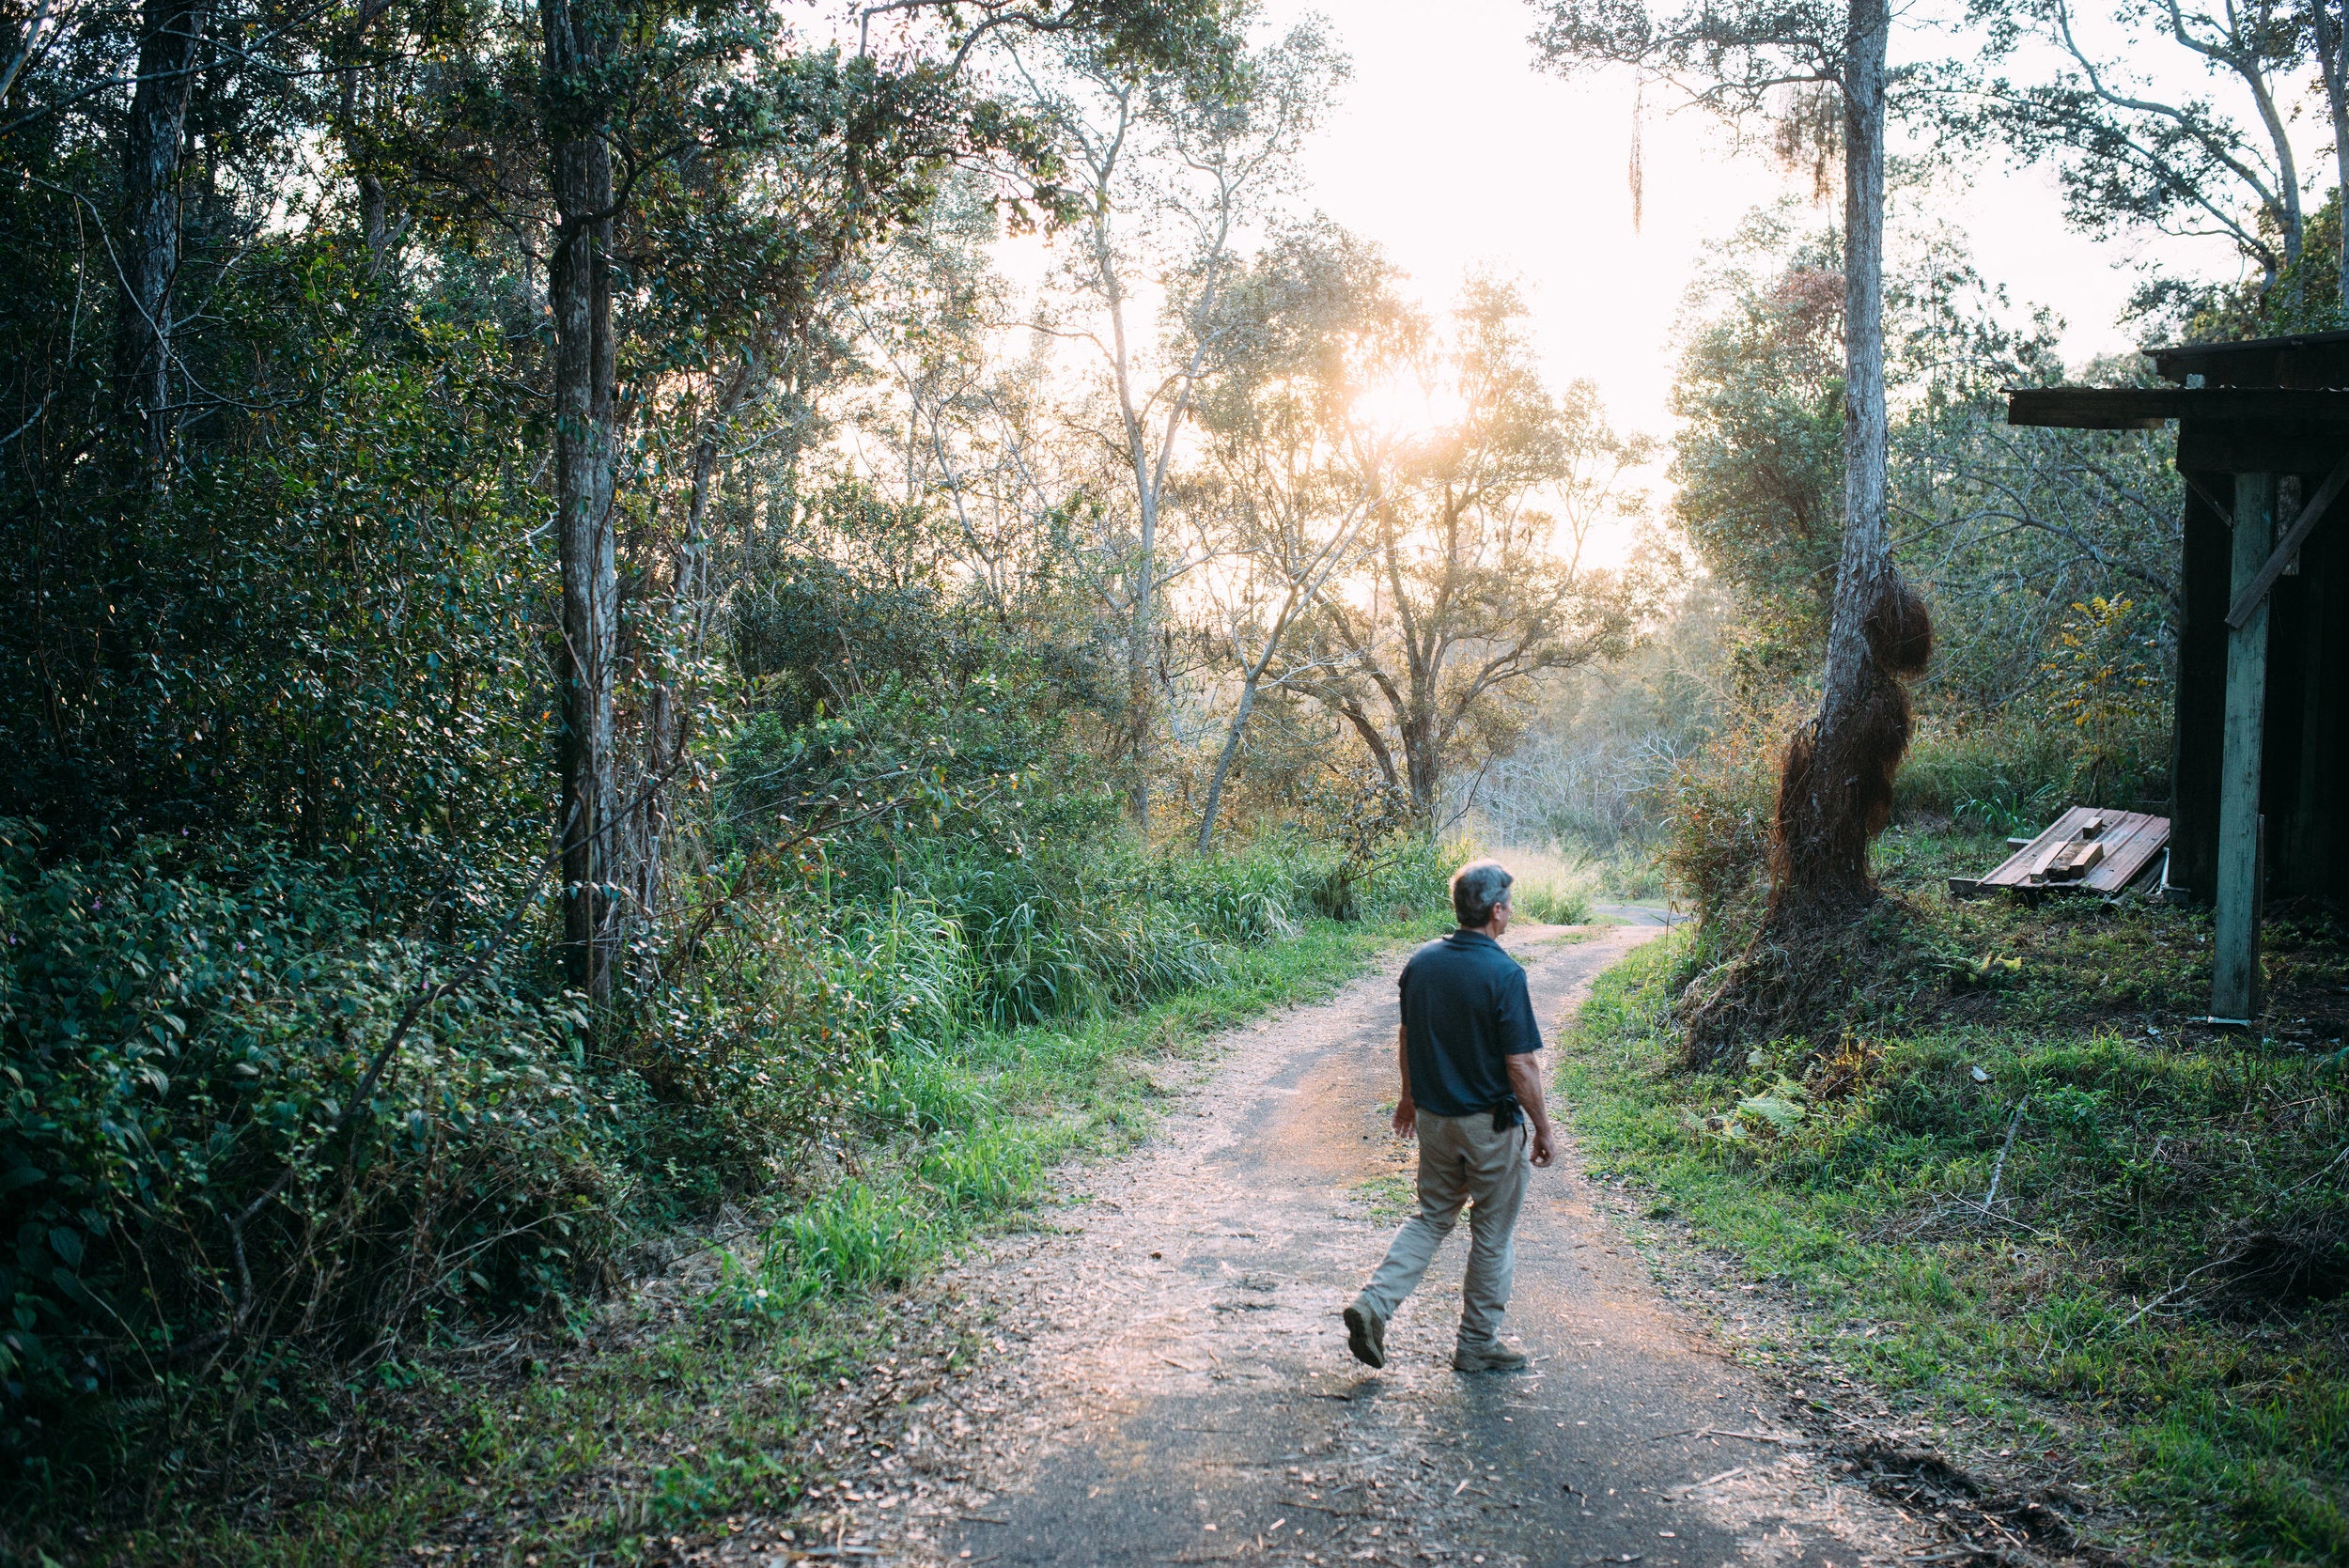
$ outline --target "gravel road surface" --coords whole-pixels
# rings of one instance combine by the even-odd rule
[[[1526,1373],[1460,1375],[1449,1366],[1466,1224],[1389,1329],[1389,1367],[1375,1373],[1350,1359],[1339,1316],[1401,1219],[1412,1152],[1391,1137],[1395,960],[1330,1001],[1246,1026],[1188,1083],[1160,1131],[1134,1156],[1080,1172],[1051,1226],[980,1248],[942,1281],[956,1323],[996,1348],[965,1375],[926,1383],[905,1410],[863,1432],[859,1461],[775,1559],[921,1564],[1112,1565],[1231,1561],[1594,1565],[1693,1568],[1749,1563],[1857,1568],[1931,1553],[1936,1534],[1830,1468],[1773,1409],[1783,1396],[1729,1360],[1702,1324],[1660,1298],[1639,1259],[1618,1243],[1568,1144],[1556,1168],[1535,1172],[1517,1234],[1516,1295],[1505,1332],[1535,1358]],[[1505,943],[1527,966],[1544,1031],[1554,1038],[1600,972],[1659,927],[1520,928]]]

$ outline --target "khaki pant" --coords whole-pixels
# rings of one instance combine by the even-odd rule
[[[1459,1344],[1473,1348],[1494,1343],[1510,1293],[1514,1270],[1513,1230],[1528,1183],[1530,1128],[1524,1124],[1496,1132],[1490,1111],[1459,1118],[1421,1112],[1417,1114],[1419,1212],[1402,1226],[1385,1258],[1360,1296],[1360,1304],[1384,1323],[1414,1289],[1467,1204],[1472,1237],[1464,1281]]]

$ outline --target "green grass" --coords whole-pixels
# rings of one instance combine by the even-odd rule
[[[1993,844],[1895,834],[1878,862],[1902,893],[1906,969],[1855,1000],[1850,1032],[1835,1046],[1767,1042],[1735,1074],[1683,1072],[1672,1002],[1727,940],[1681,934],[1648,944],[1604,978],[1559,1052],[1558,1094],[1594,1167],[1646,1191],[1650,1214],[1684,1219],[1697,1242],[1728,1251],[1780,1306],[1752,1354],[1828,1366],[1880,1389],[1896,1409],[1937,1424],[1953,1456],[2017,1483],[2061,1480],[2105,1503],[2090,1532],[2183,1561],[2349,1562],[2349,1301],[2336,1294],[2349,1268],[2348,1094],[2338,995],[2349,955],[2327,929],[2273,925],[2273,1024],[2265,1038],[2218,1035],[2186,1025],[2206,1003],[2209,920],[2197,912],[2080,902],[1949,904],[1929,879],[1979,863]],[[2278,1237],[2331,1283],[2294,1292],[2260,1269],[2262,1236]],[[1995,1219],[1978,1209],[1997,1171],[2001,1200]]]
[[[1325,997],[1398,940],[1435,934],[1442,924],[1420,919],[1354,926],[1314,918],[1294,938],[1229,951],[1227,981],[1174,995],[1144,1010],[966,1037],[954,1051],[884,1059],[866,1089],[863,1115],[881,1132],[853,1155],[854,1167],[733,1243],[677,1296],[638,1309],[626,1340],[498,1359],[445,1354],[391,1370],[352,1397],[353,1415],[341,1430],[319,1435],[308,1482],[226,1500],[181,1478],[177,1496],[134,1529],[76,1527],[63,1511],[0,1527],[0,1560],[175,1564],[307,1565],[382,1562],[423,1542],[459,1548],[458,1560],[612,1564],[646,1560],[667,1537],[722,1530],[728,1514],[787,1514],[810,1496],[827,1467],[817,1441],[836,1452],[855,1431],[828,1431],[817,1391],[871,1379],[886,1405],[890,1379],[916,1370],[947,1372],[974,1353],[977,1328],[910,1330],[884,1304],[974,1233],[1028,1220],[1056,1163],[1122,1150],[1147,1131],[1165,1094],[1152,1069],[1201,1054],[1213,1032],[1284,1003]],[[498,1521],[469,1547],[470,1515]]]
[[[1385,1173],[1354,1184],[1351,1189],[1372,1219],[1386,1222],[1399,1220],[1413,1213],[1417,1206],[1416,1189],[1412,1176],[1403,1173]]]
[[[1521,915],[1565,925],[1587,923],[1595,900],[1652,902],[1668,896],[1663,873],[1651,847],[1628,841],[1601,846],[1573,841],[1553,843],[1547,848],[1512,847],[1495,853],[1517,877],[1512,903]]]
[[[1592,918],[1593,901],[1589,886],[1549,881],[1534,881],[1512,890],[1512,907],[1515,911],[1532,921],[1559,925],[1578,925],[1587,924]]]

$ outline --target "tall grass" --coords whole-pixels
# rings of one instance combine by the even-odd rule
[[[1070,1114],[1121,1077],[1128,1039],[1116,1021],[1174,998],[1198,998],[1205,1012],[1249,1005],[1292,947],[1310,951],[1345,925],[1316,911],[1330,878],[1345,875],[1392,931],[1447,910],[1442,872],[1459,851],[1412,842],[1369,868],[1349,868],[1308,845],[1265,844],[1213,857],[1149,856],[1112,849],[1056,861],[937,861],[910,867],[884,896],[801,911],[801,925],[834,930],[843,965],[838,1022],[857,1059],[837,1083],[833,1104],[866,1138],[851,1178],[786,1177],[789,1195],[748,1261],[738,1260],[718,1292],[718,1302],[753,1314],[779,1312],[813,1299],[903,1282],[954,1235],[1026,1203],[1051,1163],[1097,1130],[1090,1116]],[[1588,896],[1578,888],[1547,895],[1548,917],[1588,919]]]
[[[2128,737],[2129,744],[2091,744],[2068,725],[2030,714],[1958,726],[1929,719],[1921,722],[1895,782],[1895,814],[1907,818],[1945,817],[1963,829],[2005,834],[2036,832],[2068,806],[2077,804],[2130,809],[2168,793],[2166,735],[2155,730]]]
[[[1216,1029],[1338,985],[1390,941],[1439,928],[1449,850],[1413,846],[1350,875],[1377,919],[1344,924],[1313,912],[1332,858],[1277,845],[1196,862],[1116,851],[1044,866],[910,864],[889,885],[857,892],[841,877],[733,908],[709,938],[710,961],[644,1003],[630,1061],[584,1068],[572,1122],[604,1141],[612,1182],[605,1210],[586,1216],[624,1239],[680,1228],[728,1200],[754,1221],[690,1312],[618,1347],[566,1352],[541,1341],[558,1374],[507,1384],[412,1343],[340,1394],[353,1428],[376,1432],[364,1488],[321,1480],[298,1508],[229,1519],[164,1473],[160,1504],[107,1505],[98,1478],[58,1482],[0,1528],[0,1560],[29,1543],[70,1561],[95,1538],[121,1562],[381,1560],[481,1506],[485,1496],[585,1495],[583,1505],[523,1522],[518,1548],[564,1561],[628,1556],[652,1518],[675,1524],[782,1501],[822,1458],[797,1435],[805,1386],[891,1347],[866,1303],[917,1279],[962,1236],[1017,1215],[1072,1154],[1120,1147],[1149,1126],[1158,1091],[1146,1064],[1193,1048]],[[1009,1009],[1005,971],[1052,979]],[[415,1431],[466,1434],[455,1448],[412,1439]],[[552,1159],[564,1145],[539,1132],[532,1147]],[[600,1265],[610,1246],[562,1261]]]
[[[1559,880],[1522,882],[1512,889],[1512,909],[1526,919],[1548,924],[1576,925],[1587,924],[1592,918],[1594,903],[1591,887],[1579,882]]]

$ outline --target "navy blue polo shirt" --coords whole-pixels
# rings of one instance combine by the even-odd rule
[[[1543,1044],[1531,1003],[1525,970],[1494,940],[1480,931],[1462,928],[1420,948],[1406,964],[1400,978],[1401,1008],[1412,1096],[1417,1109],[1444,1116],[1467,1116],[1488,1110],[1512,1094],[1505,1059],[1540,1050]]]

